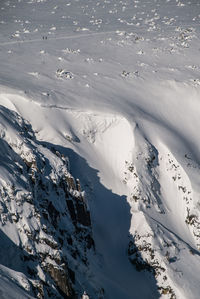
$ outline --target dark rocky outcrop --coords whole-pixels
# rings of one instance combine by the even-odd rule
[[[18,254],[17,271],[25,274],[27,278],[27,286],[29,284],[30,294],[37,298],[77,298],[77,292],[76,287],[79,283],[76,279],[76,274],[77,264],[81,265],[82,271],[86,271],[86,266],[88,265],[87,250],[93,250],[95,246],[92,234],[92,229],[89,208],[81,188],[81,183],[70,174],[68,165],[69,163],[68,159],[51,145],[46,146],[37,140],[32,130],[30,125],[24,125],[24,120],[18,116],[19,123],[15,123],[15,132],[20,131],[20,140],[11,144],[5,139],[1,148],[5,148],[7,163],[5,167],[12,163],[12,172],[18,185],[16,186],[10,182],[6,182],[0,185],[0,192],[1,196],[0,203],[1,214],[0,221],[1,226],[12,225],[14,231],[18,232],[19,239]],[[10,262],[10,267],[15,269],[15,264],[11,261],[15,261],[14,256]],[[14,118],[17,116],[13,113],[9,116]],[[13,251],[9,254],[13,256]],[[21,178],[23,174],[23,181]]]

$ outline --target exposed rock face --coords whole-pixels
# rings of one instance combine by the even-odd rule
[[[8,236],[12,241],[5,243],[5,248],[8,252],[9,261],[4,261],[1,257],[1,263],[6,266],[26,274],[26,288],[30,293],[38,298],[77,298],[77,292],[76,287],[78,284],[76,280],[75,268],[80,264],[84,271],[84,265],[88,264],[87,255],[87,250],[94,250],[94,243],[92,233],[90,214],[87,202],[84,197],[79,180],[75,181],[68,169],[69,162],[67,157],[58,152],[52,145],[48,146],[37,141],[31,126],[27,123],[18,115],[4,108],[0,112],[12,122],[12,129],[17,137],[11,142],[8,131],[2,132],[1,146],[2,152],[1,161],[6,160],[1,166],[0,191],[1,196],[0,203],[1,216],[0,217],[0,224],[2,232],[6,231]],[[10,175],[11,171],[7,169],[9,160],[13,162],[11,164],[14,181]],[[17,248],[17,253],[11,250],[9,242],[12,242],[12,246]],[[17,266],[11,263],[17,260]],[[22,283],[17,283],[22,287]],[[16,253],[16,259],[13,257]]]
[[[66,266],[66,270],[61,268],[57,268],[51,264],[48,264],[45,269],[47,272],[51,277],[55,283],[61,296],[65,298],[75,298],[75,295],[71,285],[69,282],[70,280],[67,269],[67,267]]]

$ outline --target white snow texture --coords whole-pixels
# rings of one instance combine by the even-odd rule
[[[196,0],[119,0],[8,0],[0,2],[0,225],[0,298],[28,298],[153,299],[157,298],[198,299],[200,291],[200,124],[200,2]],[[74,224],[73,211],[66,204],[67,195],[75,205],[81,198],[85,215],[90,215],[91,221]],[[66,277],[61,282],[58,276],[67,267]],[[70,186],[77,178],[82,188]],[[68,183],[68,192],[62,182],[64,177]],[[51,216],[52,222],[47,224]]]

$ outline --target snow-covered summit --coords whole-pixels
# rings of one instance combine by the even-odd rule
[[[0,245],[0,295],[12,299],[16,291],[18,298],[81,298],[85,290],[90,298],[121,299],[144,298],[186,298],[195,299],[199,297],[200,210],[199,205],[200,145],[199,138],[200,88],[199,35],[200,5],[198,1],[178,0],[131,1],[99,0],[72,1],[56,0],[15,0],[0,2],[0,172],[0,224],[1,228]]]

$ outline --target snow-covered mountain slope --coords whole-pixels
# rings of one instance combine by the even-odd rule
[[[1,147],[0,160],[1,258],[0,295],[7,298],[80,298],[85,290],[91,298],[119,299],[148,298],[178,298],[195,299],[199,297],[200,251],[199,161],[200,95],[199,35],[200,2],[191,0],[118,1],[80,0],[73,1],[55,0],[14,0],[0,2],[0,117]]]

